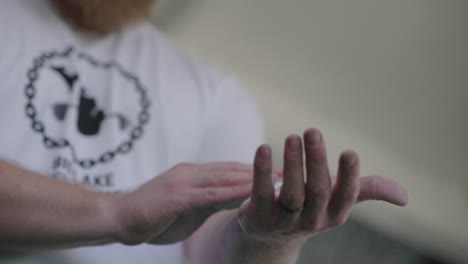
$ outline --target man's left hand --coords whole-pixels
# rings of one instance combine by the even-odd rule
[[[300,136],[294,135],[288,137],[285,142],[283,180],[283,184],[278,198],[276,197],[272,179],[272,164],[270,147],[266,145],[260,146],[257,151],[254,164],[254,180],[252,194],[250,201],[240,208],[238,217],[239,223],[244,231],[251,237],[264,241],[283,241],[296,238],[306,238],[321,231],[337,226],[343,225],[346,221],[354,204],[368,200],[380,200],[404,207],[408,201],[408,193],[403,187],[390,179],[378,176],[359,177],[359,162],[358,155],[353,151],[346,151],[342,153],[339,162],[339,167],[336,179],[330,176],[327,162],[325,145],[320,132],[315,129],[308,129],[304,134],[304,147]],[[303,158],[303,148],[305,152],[305,161]],[[304,173],[304,163],[307,171]]]

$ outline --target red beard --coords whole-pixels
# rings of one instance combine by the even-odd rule
[[[102,34],[107,34],[119,30],[128,25],[145,19],[150,15],[151,8],[154,0],[52,0],[55,6],[64,18],[75,27],[81,30]]]

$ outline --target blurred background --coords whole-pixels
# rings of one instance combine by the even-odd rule
[[[193,54],[237,76],[250,90],[257,100],[266,119],[269,141],[272,145],[276,166],[282,166],[281,156],[283,140],[290,133],[301,133],[307,127],[318,127],[323,131],[328,147],[329,161],[337,161],[339,153],[345,149],[355,149],[360,153],[363,175],[380,174],[393,178],[406,185],[412,197],[409,206],[403,209],[377,202],[356,206],[350,222],[343,227],[314,237],[304,249],[299,263],[364,263],[468,263],[468,174],[466,168],[468,97],[468,0],[293,0],[289,1],[269,0],[238,0],[234,1],[212,0],[160,0],[154,15],[155,24]],[[336,164],[331,163],[332,171],[336,170]]]

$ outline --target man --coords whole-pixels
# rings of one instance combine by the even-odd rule
[[[0,249],[16,252],[45,252],[70,258],[79,263],[238,263],[293,263],[304,241],[313,234],[344,223],[356,202],[372,199],[383,200],[399,205],[407,204],[407,193],[402,187],[388,179],[376,176],[359,178],[359,160],[354,151],[343,152],[335,182],[329,175],[323,138],[317,129],[307,129],[303,136],[291,135],[286,139],[284,156],[285,164],[281,171],[272,168],[270,147],[261,144],[263,140],[262,122],[254,103],[245,91],[231,78],[189,57],[164,36],[144,21],[152,5],[152,0],[18,0],[2,2],[0,10],[0,105],[1,109],[0,166]],[[217,205],[250,197],[240,208],[217,212]],[[273,180],[281,176],[284,183],[279,195],[274,194]]]

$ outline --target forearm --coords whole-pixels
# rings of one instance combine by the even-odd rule
[[[188,252],[189,256],[190,264],[213,263],[221,263],[225,264],[238,263],[243,263],[248,264],[252,263],[259,264],[266,263],[270,264],[281,263],[295,263],[298,257],[300,249],[304,243],[304,239],[300,239],[265,242],[254,239],[243,232],[235,219],[236,212],[234,211],[223,211],[211,217],[194,235],[187,243],[189,248]]]
[[[62,248],[97,244],[110,243],[116,240],[115,234],[117,229],[117,224],[112,214],[111,195],[90,191],[75,185],[53,179],[24,170],[0,160],[0,249],[6,249],[21,250]]]

